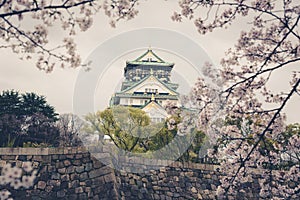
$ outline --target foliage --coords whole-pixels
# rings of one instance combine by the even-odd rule
[[[117,147],[129,152],[144,153],[151,155],[151,153],[159,150],[173,141],[178,132],[177,128],[170,130],[168,127],[169,120],[173,120],[176,119],[176,123],[180,122],[180,117],[174,116],[164,123],[155,123],[151,122],[149,117],[145,112],[138,108],[118,106],[114,106],[116,107],[108,108],[104,111],[100,111],[94,114],[88,114],[85,118],[88,123],[84,128],[85,131],[94,134],[96,131],[102,139],[104,135],[108,135]],[[176,143],[170,153],[181,152],[182,143],[186,143],[191,144],[186,153],[184,153],[178,160],[185,161],[198,161],[198,153],[205,136],[202,132],[194,130],[197,132],[193,138],[187,135],[181,136],[181,140],[175,140]],[[168,154],[164,155],[160,155],[162,159],[168,159]]]
[[[23,145],[24,148],[46,148],[53,147],[53,146],[47,143],[39,143],[33,142],[35,143],[31,142],[24,142]]]
[[[46,103],[45,97],[32,93],[19,94],[18,92],[12,90],[10,91],[3,91],[0,97],[0,132],[1,136],[0,141],[1,146],[9,146],[13,147],[20,146],[27,142],[38,143],[47,143],[55,146],[57,145],[58,135],[59,134],[58,130],[55,126],[55,122],[57,119],[57,113],[55,113],[54,108]]]
[[[116,146],[125,150],[125,151],[140,152],[146,151],[140,144],[147,133],[142,132],[141,128],[142,129],[150,124],[150,119],[145,112],[137,108],[128,107],[130,108],[119,106],[115,106],[117,107],[109,108],[103,111],[99,111],[94,114],[88,114],[84,119],[90,124],[85,127],[85,131],[91,133],[98,132],[103,139],[103,135],[108,135]],[[144,135],[144,137],[141,136]]]

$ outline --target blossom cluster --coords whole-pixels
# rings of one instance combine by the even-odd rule
[[[8,197],[12,194],[11,193],[8,189],[9,187],[15,190],[17,190],[21,188],[22,187],[26,189],[30,188],[34,183],[37,174],[37,170],[34,170],[32,163],[28,161],[29,162],[22,162],[22,166],[20,167],[16,166],[12,166],[12,164],[8,163],[3,166],[1,172],[0,181],[0,185],[4,186],[4,189],[0,190],[0,198],[1,200],[8,199],[13,199]]]
[[[138,10],[135,7],[138,3],[139,0],[104,0],[102,6],[104,10],[106,15],[111,19],[110,24],[113,28],[114,27],[116,26],[116,22],[120,20],[120,19],[124,19],[129,20],[133,18],[138,14]]]
[[[73,67],[84,66],[88,65],[82,62],[80,57],[77,52],[75,42],[70,47],[69,43],[55,46],[49,42],[50,33],[53,31],[51,27],[61,24],[61,28],[67,33],[66,37],[71,41],[77,30],[85,31],[91,27],[93,22],[93,16],[99,11],[100,7],[99,2],[95,0],[75,0],[61,1],[43,0],[39,1],[25,0],[20,0],[16,1],[0,1],[0,39],[7,45],[2,45],[1,47],[11,48],[13,52],[19,54],[21,59],[37,59],[36,65],[38,69],[43,70],[50,73],[56,65]]]

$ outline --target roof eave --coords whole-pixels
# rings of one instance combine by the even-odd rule
[[[165,63],[155,62],[144,62],[130,61],[126,61],[126,66],[129,65],[144,65],[155,66],[159,66],[172,67],[176,64],[173,63],[169,63],[163,62]]]

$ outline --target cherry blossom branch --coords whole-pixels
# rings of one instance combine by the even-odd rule
[[[221,23],[219,25],[215,24],[216,20],[212,23],[216,25],[211,27],[213,29],[219,27],[221,28],[226,24],[230,22],[235,19],[236,14],[238,14],[238,12],[237,12],[240,8],[252,10],[256,12],[264,13],[269,15],[273,17],[278,20],[290,30],[290,28],[287,22],[277,15],[276,15],[274,11],[269,11],[272,9],[261,9],[260,7],[256,6],[257,7],[249,5],[243,3],[244,1],[238,2],[240,3],[228,2],[222,1],[221,3],[215,2],[209,3],[205,3],[202,1],[189,1],[195,3],[197,3],[200,5],[204,5],[208,4],[209,7],[213,7],[214,6],[219,7],[223,6],[224,7],[234,7],[235,9],[235,10],[231,16]],[[299,39],[300,39],[300,36],[296,33],[293,31],[292,30],[292,34]],[[186,17],[189,17],[187,16],[191,13],[186,14],[188,15],[182,14]]]
[[[18,10],[14,10],[11,12],[6,13],[2,13],[0,14],[0,18],[6,17],[9,16],[13,16],[22,14],[35,12],[43,10],[51,10],[64,9],[66,10],[72,8],[79,7],[77,6],[83,5],[89,3],[95,2],[98,0],[85,0],[76,3],[67,5],[67,3],[70,1],[67,1],[64,3],[60,5],[52,5],[41,7],[40,8],[35,0],[35,3],[34,3],[36,7],[31,9]],[[3,6],[5,3],[4,1],[4,3]],[[0,7],[1,9],[1,5]]]
[[[63,58],[62,56],[55,55],[57,54],[52,54],[50,50],[45,49],[43,46],[36,42],[36,41],[20,30],[9,21],[5,18],[1,18],[9,25],[14,29],[21,35],[28,39],[30,41],[36,46],[40,48],[42,51],[46,52],[51,56],[53,56],[60,59],[64,59]],[[20,40],[20,42],[24,42],[22,41]]]
[[[281,105],[271,119],[262,133],[260,134],[258,139],[252,147],[250,151],[249,151],[247,155],[242,161],[239,167],[235,173],[235,175],[231,178],[230,182],[233,183],[233,182],[242,168],[244,167],[246,162],[249,160],[250,160],[250,156],[258,146],[260,142],[261,141],[262,141],[265,136],[265,135],[269,130],[272,125],[283,109],[291,97],[295,92],[300,83],[300,79],[298,79],[298,80],[294,86],[292,88],[288,95],[284,100]],[[229,187],[224,191],[228,191],[231,186],[230,184]]]
[[[300,61],[300,58],[294,58],[296,59],[289,60],[274,67],[262,70],[261,70],[257,72],[253,75],[246,78],[233,84],[233,85],[228,88],[223,91],[225,92],[229,92],[235,88],[236,87],[248,81],[252,80],[256,77],[265,73],[272,71],[274,71],[288,64]]]

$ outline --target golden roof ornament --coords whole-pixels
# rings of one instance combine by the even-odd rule
[[[155,97],[153,93],[152,92],[151,101],[155,101]]]

